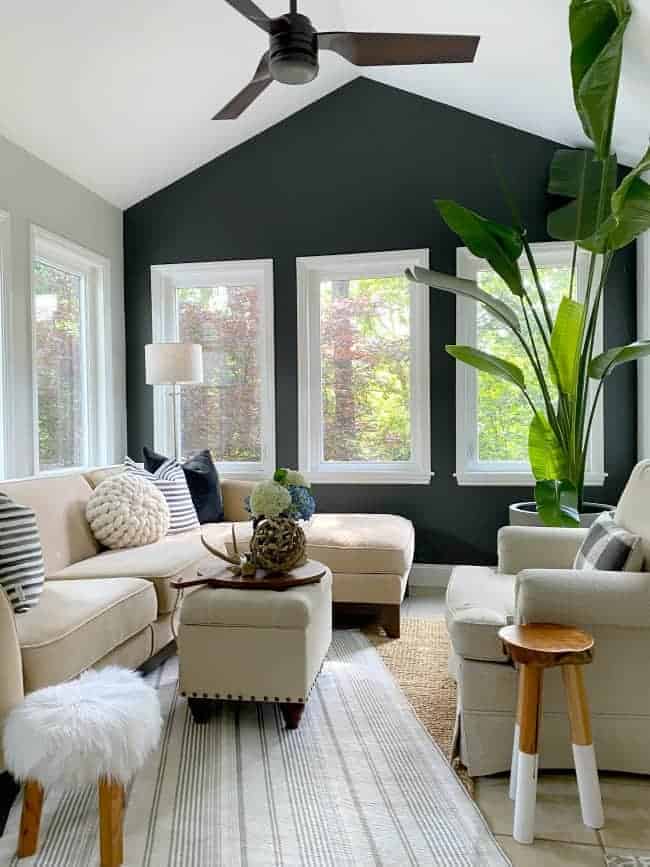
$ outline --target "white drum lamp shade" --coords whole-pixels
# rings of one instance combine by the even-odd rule
[[[183,343],[155,343],[145,345],[145,371],[146,383],[153,386],[166,385],[171,386],[171,430],[175,457],[180,460],[179,423],[179,385],[203,383],[203,367],[202,348],[201,344]]]
[[[197,383],[203,382],[203,367],[202,348],[201,344],[179,343],[157,343],[145,345],[145,359],[146,383],[152,385],[171,385]]]

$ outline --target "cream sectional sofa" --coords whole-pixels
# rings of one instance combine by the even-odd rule
[[[213,545],[224,547],[231,534],[232,522],[243,522],[237,531],[244,537],[250,525],[243,503],[253,484],[244,481],[223,480],[224,523],[203,525],[200,530],[168,537],[155,544],[133,549],[112,551],[100,550],[85,520],[85,505],[95,486],[110,475],[123,470],[120,466],[91,471],[0,483],[0,488],[16,501],[34,508],[38,519],[46,567],[46,581],[38,606],[26,613],[14,616],[5,594],[0,591],[0,718],[29,691],[72,678],[91,666],[114,664],[137,668],[172,645],[174,634],[172,621],[178,613],[179,593],[170,587],[170,581],[194,577],[198,562],[207,556],[200,539],[202,531]],[[413,555],[413,528],[410,522],[395,516],[365,515],[315,515],[308,531],[308,555],[329,565],[334,575],[334,601],[379,604],[388,631],[399,634],[399,605],[404,594]]]

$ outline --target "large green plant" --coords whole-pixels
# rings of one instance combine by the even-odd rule
[[[575,244],[568,290],[555,314],[551,311],[525,229],[512,205],[514,227],[501,225],[446,199],[435,201],[441,217],[475,255],[486,260],[507,285],[513,297],[510,305],[484,291],[474,282],[419,268],[406,272],[410,280],[476,300],[514,333],[531,365],[541,393],[541,404],[535,403],[520,366],[470,346],[446,346],[448,354],[474,368],[507,381],[520,390],[532,413],[529,435],[529,457],[536,484],[535,492],[538,511],[546,525],[576,526],[583,501],[586,458],[595,411],[605,379],[617,365],[650,354],[650,340],[643,340],[594,355],[595,330],[613,255],[650,227],[650,187],[640,176],[650,168],[650,149],[617,188],[617,161],[611,146],[625,31],[632,13],[627,0],[571,0],[569,14],[571,45],[571,68],[574,102],[584,130],[593,144],[593,150],[557,150],[550,167],[549,192],[570,200],[548,218],[548,233],[554,238]],[[574,298],[578,247],[591,253],[584,300]],[[524,282],[519,263],[523,255],[534,283],[533,297]]]

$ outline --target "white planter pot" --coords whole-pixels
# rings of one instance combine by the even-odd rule
[[[537,513],[536,503],[533,501],[511,504],[509,507],[509,524],[515,526],[545,526]],[[588,529],[602,512],[613,511],[616,507],[601,503],[588,503],[584,504],[586,510],[580,514],[580,526]]]

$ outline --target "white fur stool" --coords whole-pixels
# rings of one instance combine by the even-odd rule
[[[75,680],[33,692],[9,714],[5,724],[3,745],[7,769],[25,784],[17,856],[26,857],[36,853],[44,793],[56,784],[75,787],[98,784],[99,795],[101,867],[118,867],[123,861],[123,833],[124,787],[143,765],[147,757],[157,746],[162,726],[158,694],[134,672],[118,667],[109,667],[99,671],[90,670]]]

